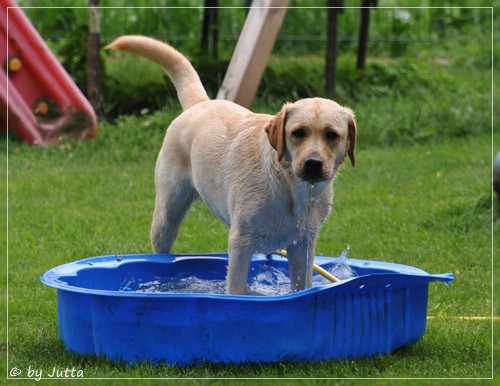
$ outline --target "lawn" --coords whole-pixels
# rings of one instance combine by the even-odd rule
[[[35,149],[9,140],[9,217],[9,359],[8,368],[36,368],[48,373],[53,367],[82,369],[85,377],[298,377],[385,378],[389,377],[432,378],[482,378],[491,376],[491,329],[492,291],[490,162],[491,138],[486,135],[423,146],[395,146],[388,149],[369,148],[358,151],[356,168],[345,166],[337,182],[334,212],[324,225],[317,247],[318,255],[337,256],[348,242],[353,257],[409,264],[433,273],[453,272],[456,278],[450,286],[433,282],[430,286],[427,332],[420,342],[389,355],[352,361],[240,366],[211,365],[183,368],[142,364],[130,367],[93,357],[76,355],[66,352],[58,336],[55,291],[42,285],[38,276],[55,265],[95,255],[151,252],[148,237],[153,200],[153,167],[164,124],[173,114],[158,113],[149,117],[124,119],[117,125],[102,125],[100,136],[94,144],[76,144],[71,142],[45,149]],[[225,252],[228,229],[200,203],[196,203],[187,217],[173,251],[181,253],[202,252]],[[130,139],[146,130],[152,136],[142,144]],[[485,317],[487,320],[464,320],[459,317]]]

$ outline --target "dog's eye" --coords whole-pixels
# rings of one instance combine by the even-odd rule
[[[304,128],[298,128],[292,132],[292,136],[296,138],[304,138],[306,136],[306,132]]]
[[[331,141],[336,140],[339,136],[336,132],[332,131],[328,130],[330,131],[326,131],[325,138],[326,136],[326,139]]]

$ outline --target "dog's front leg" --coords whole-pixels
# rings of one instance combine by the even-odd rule
[[[292,245],[287,248],[287,254],[291,284],[291,291],[297,291],[312,287],[312,278],[314,259],[315,247],[315,243],[303,241],[296,244],[297,245]]]
[[[247,293],[247,285],[249,272],[253,251],[248,245],[251,244],[243,239],[235,232],[231,230],[229,238],[228,249],[229,259],[226,286],[226,293],[238,295],[243,295]]]

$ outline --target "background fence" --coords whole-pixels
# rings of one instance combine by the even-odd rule
[[[423,0],[404,3],[419,8],[395,8],[400,2],[393,0],[378,0],[378,7],[371,12],[370,37],[370,48],[372,52],[389,48],[390,54],[397,55],[404,51],[407,43],[424,44],[432,41],[481,39],[484,34],[491,34],[491,13],[479,8],[465,8],[455,7],[456,1]],[[145,0],[101,0],[101,41],[105,43],[122,34],[139,33],[167,40],[186,52],[199,49],[204,0],[157,0],[153,2]],[[325,52],[327,10],[321,7],[323,2],[326,7],[326,0],[292,0],[276,44],[274,53],[287,54]],[[20,6],[34,8],[25,8],[26,13],[46,40],[55,40],[66,37],[69,32],[79,26],[88,24],[87,0],[63,0],[55,1],[17,0]],[[247,12],[248,0],[227,0],[222,2],[226,8],[219,9],[219,51],[223,57],[230,56],[243,25]],[[360,21],[360,10],[355,7],[361,6],[361,0],[347,0],[345,10],[339,18],[338,37],[341,46],[356,45]],[[487,1],[476,1],[473,6],[490,5]]]

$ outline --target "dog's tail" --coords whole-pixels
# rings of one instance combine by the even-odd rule
[[[196,71],[186,57],[169,45],[160,41],[145,36],[133,35],[126,35],[118,38],[106,47],[108,49],[128,51],[139,55],[151,60],[163,67],[176,88],[179,100],[184,111],[195,104],[200,102],[210,100],[204,88]]]

